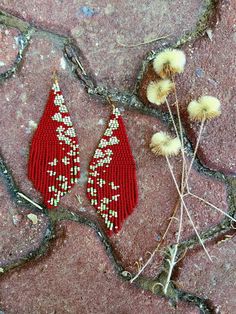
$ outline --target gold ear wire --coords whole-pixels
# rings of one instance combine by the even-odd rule
[[[114,104],[111,100],[109,96],[108,95],[107,100],[108,102],[110,106],[111,106],[113,110],[116,108]]]
[[[54,83],[58,83],[58,79],[57,70],[55,69],[53,69],[52,74],[52,79]]]

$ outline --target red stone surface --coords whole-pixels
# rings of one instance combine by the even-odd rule
[[[65,223],[58,229],[58,239],[52,243],[52,251],[39,261],[33,262],[2,277],[0,299],[0,307],[7,313],[77,313],[106,313],[130,314],[134,313],[197,313],[196,309],[180,303],[176,312],[165,300],[134,288],[117,278],[103,248],[92,230],[74,223]],[[0,98],[1,113],[0,117],[1,135],[0,141],[1,151],[20,189],[41,204],[41,197],[33,188],[26,174],[29,145],[34,131],[43,112],[51,84],[51,72],[54,67],[58,68],[60,84],[75,127],[79,138],[81,163],[81,176],[79,185],[63,199],[60,205],[98,220],[95,210],[90,206],[86,196],[87,169],[90,159],[104,130],[111,108],[103,105],[99,99],[88,97],[71,72],[63,57],[61,40],[51,35],[39,33],[35,34],[26,53],[19,73],[1,85]],[[142,41],[149,32],[155,30],[149,15],[139,23],[144,11],[143,6],[137,6],[132,10],[138,10],[133,23],[128,10],[131,2],[127,3],[123,10],[112,12],[112,6],[104,2],[101,10],[91,17],[83,17],[81,24],[71,17],[73,6],[67,6],[67,18],[60,1],[54,3],[54,10],[50,10],[50,18],[46,10],[48,3],[41,2],[41,8],[28,0],[24,2],[18,1],[3,1],[0,6],[12,11],[37,25],[58,32],[73,34],[95,73],[98,81],[125,87],[134,83],[135,72],[140,64],[141,56],[156,44],[135,49],[115,48],[117,36],[123,31],[123,39],[131,42]],[[123,116],[130,142],[137,165],[137,175],[139,183],[139,205],[127,221],[119,234],[110,239],[119,259],[127,270],[136,271],[135,262],[143,257],[157,245],[157,239],[163,231],[167,220],[175,204],[177,195],[165,161],[154,156],[149,149],[150,138],[154,132],[166,129],[157,119],[124,110]],[[13,253],[13,258],[19,258],[32,249],[38,247],[47,224],[39,219],[39,226],[33,226],[24,215],[21,223],[24,239],[19,237],[20,242],[15,242],[15,226],[12,226],[11,217],[2,200],[1,211],[3,215],[0,236],[0,243],[7,243],[6,251],[1,251],[0,263],[10,262],[9,252]],[[197,265],[205,270],[202,277],[214,272],[215,266],[207,262],[202,251],[187,255],[186,270],[192,278],[192,288],[188,276],[178,278],[181,287],[210,298],[226,312],[233,313],[234,302],[230,296],[226,305],[227,272],[232,272],[232,265],[222,269],[221,283],[224,290],[218,291],[218,287],[212,288],[212,281],[203,284],[204,280],[196,281],[195,273],[191,274],[191,259],[197,257]],[[160,15],[164,21],[166,11],[169,22],[161,28],[156,26],[160,33],[173,30],[174,37],[180,34],[184,27],[183,21],[193,28],[196,21],[195,13],[200,11],[199,2],[173,2],[162,6],[174,6],[167,10],[155,10],[155,22],[162,26]],[[227,211],[226,189],[223,183],[193,171],[190,185],[195,193]],[[189,199],[187,203],[199,231],[214,225],[221,220],[222,216],[205,205]],[[220,121],[233,118],[233,107],[228,102],[229,112],[224,111],[222,117],[207,126],[210,136],[214,128],[220,128],[215,135],[214,144],[209,152],[210,159],[218,155],[217,148],[223,146],[216,141],[223,141],[225,150],[229,142],[224,142],[227,134],[233,133],[233,119],[227,129]],[[191,81],[188,76],[184,76],[183,90],[189,91],[193,83],[202,88],[204,81],[200,78]],[[222,32],[222,25],[219,30],[215,30],[212,43],[206,38],[197,42],[202,52],[217,39],[218,32]],[[195,55],[187,51],[189,57],[185,75],[195,73]],[[161,257],[145,273],[154,276],[160,271]],[[215,72],[220,78],[228,72],[219,66],[218,57],[214,59]],[[184,225],[184,239],[194,234],[189,223],[186,219]],[[181,165],[179,158],[173,158],[175,173],[179,178]],[[173,223],[167,243],[174,242],[176,227]],[[224,159],[222,151],[219,163],[226,172],[229,159]],[[231,158],[234,148],[232,144],[224,156]],[[228,5],[222,9],[223,17],[233,12],[232,7],[227,14]],[[234,296],[233,283],[229,288],[230,295]],[[188,92],[182,103],[186,103],[190,98]],[[105,13],[109,16],[108,20],[101,21]],[[196,56],[199,63],[202,59],[196,50]],[[231,23],[233,19],[228,17],[225,23]],[[116,25],[115,20],[123,22],[123,25]],[[21,245],[29,245],[21,252]],[[212,249],[217,256],[217,245]],[[209,136],[204,133],[204,137],[208,142]],[[221,267],[217,265],[216,269],[218,273]],[[78,9],[83,5],[77,2]],[[84,32],[79,35],[80,28]],[[217,89],[220,94],[219,84]]]
[[[236,101],[236,72],[235,63],[236,41],[236,2],[232,0],[230,1],[223,1],[219,11],[217,26],[212,31],[212,40],[209,39],[207,35],[203,38],[186,47],[185,50],[188,62],[184,75],[180,77],[181,83],[182,102],[187,103],[192,99],[196,98],[204,94],[212,95],[218,97],[222,105],[222,115],[214,121],[207,123],[203,133],[203,139],[199,151],[199,157],[203,163],[212,169],[222,171],[227,174],[236,174],[236,164],[235,160],[236,152],[236,141],[235,143],[236,132],[235,123],[236,109],[235,105]],[[193,143],[195,143],[198,132],[198,128],[195,123],[189,123],[187,120],[187,131]]]
[[[176,0],[169,2],[152,0],[148,2],[132,1],[116,1],[100,0],[95,2],[76,0],[50,2],[45,0],[37,1],[26,0],[22,1],[14,0],[10,1],[6,0],[1,0],[0,9],[6,10],[30,22],[39,27],[53,31],[57,33],[69,35],[76,39],[79,47],[85,55],[90,67],[99,81],[107,84],[124,87],[133,86],[135,76],[140,66],[140,60],[148,52],[156,47],[161,46],[158,42],[133,48],[119,47],[118,41],[127,44],[133,44],[145,42],[164,35],[170,35],[168,41],[173,42],[180,36],[193,29],[203,9],[204,0],[181,1]]]
[[[236,313],[235,287],[236,277],[235,267],[236,259],[236,242],[235,237],[226,239],[225,237],[225,242],[222,241],[210,248],[210,253],[213,257],[213,264],[203,256],[202,252],[198,252],[191,256],[191,259],[187,257],[184,262],[184,264],[180,266],[179,275],[177,279],[177,283],[179,287],[184,287],[184,289],[190,292],[194,292],[203,297],[211,300],[215,308],[215,313],[225,314]]]
[[[30,210],[17,206],[13,202],[10,198],[2,180],[0,180],[0,201],[1,205],[0,216],[0,268],[4,269],[6,267],[15,263],[29,255],[38,249],[43,241],[48,229],[48,221],[42,214],[34,213],[37,217],[37,223],[33,224],[31,220],[26,216],[31,213]]]
[[[18,52],[18,38],[19,34],[20,34],[18,30],[14,28],[8,28],[2,25],[0,25],[0,73],[3,73],[12,66],[14,62]]]
[[[130,284],[122,281],[117,277],[99,241],[92,230],[80,225],[73,223],[64,223],[59,228],[58,233],[62,235],[54,242],[50,254],[34,263],[14,271],[7,275],[2,277],[0,284],[1,295],[0,300],[0,306],[3,311],[10,314],[17,313],[31,314],[42,313],[70,313],[75,314],[79,313],[84,314],[89,313],[108,314],[115,313],[119,314],[146,313],[180,314],[184,313],[193,314],[199,313],[193,308],[180,303],[176,310],[168,304],[168,301],[159,297],[153,297],[151,294],[130,286]]]
[[[149,150],[149,144],[152,134],[159,130],[164,130],[164,126],[154,118],[142,116],[138,113],[124,111],[123,116],[131,146],[137,165],[137,174],[139,190],[139,203],[135,211],[125,223],[120,234],[111,238],[125,266],[133,266],[136,260],[155,247],[157,238],[164,230],[166,219],[170,216],[177,198],[177,194],[166,163],[164,159],[155,157]],[[37,37],[37,41],[33,39],[25,57],[25,61],[20,74],[16,77],[6,82],[2,89],[2,109],[1,124],[3,128],[1,142],[2,152],[6,161],[12,170],[17,183],[21,189],[31,195],[34,200],[39,202],[43,200],[38,195],[27,177],[27,168],[29,145],[32,137],[34,124],[38,122],[43,112],[48,95],[48,91],[51,85],[50,69],[62,60],[61,50],[44,38]],[[59,82],[75,128],[79,138],[81,156],[81,173],[80,186],[75,186],[71,193],[62,198],[60,205],[75,211],[83,211],[96,217],[95,210],[90,205],[86,197],[86,181],[88,166],[98,142],[105,129],[105,125],[110,114],[110,107],[101,105],[93,99],[88,97],[74,78],[67,74],[64,69],[60,68],[60,77]],[[227,210],[226,191],[223,184],[193,172],[192,184],[194,191],[216,205]],[[222,216],[204,205],[192,200],[188,205],[199,230],[203,230],[219,222]],[[187,221],[184,232],[185,238],[195,233]],[[179,159],[173,161],[179,178],[181,164]],[[175,234],[177,228],[173,227],[170,238]],[[47,59],[41,60],[43,55],[47,55]],[[42,78],[35,82],[35,76]],[[19,152],[12,157],[12,151]],[[79,203],[75,195],[80,197]],[[7,96],[10,101],[5,101]]]

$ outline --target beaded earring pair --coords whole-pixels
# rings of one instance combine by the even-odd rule
[[[79,146],[77,136],[55,74],[54,73],[53,84],[43,115],[35,132],[31,143],[28,166],[28,176],[37,190],[41,192],[45,206],[50,209],[58,206],[61,198],[70,191],[77,182],[80,176],[80,167]],[[105,222],[108,235],[112,235],[120,230],[124,221],[132,212],[137,203],[137,191],[136,168],[134,160],[129,144],[124,124],[119,109],[114,106],[106,129],[90,162],[89,166],[87,188],[87,196],[92,206],[94,206]]]

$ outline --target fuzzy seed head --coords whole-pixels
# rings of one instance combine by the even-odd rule
[[[186,57],[183,51],[176,49],[166,49],[158,54],[154,60],[153,62],[153,66],[155,71],[161,78],[165,78],[169,77],[174,74],[183,72],[186,62]]]
[[[179,152],[181,148],[181,143],[179,138],[173,138],[170,136],[165,132],[157,132],[152,136],[150,145],[151,151],[155,154],[160,156],[164,156],[168,157],[178,155]]]
[[[163,79],[163,80],[152,82],[148,85],[147,90],[147,97],[150,102],[155,104],[158,105],[159,105],[165,102],[166,98],[172,89],[173,89],[174,85],[169,79]]]
[[[221,113],[221,108],[220,110],[221,105],[219,100],[215,97],[211,96],[203,96],[198,99],[199,100],[194,100],[190,102],[187,109],[189,114],[190,119],[194,121],[210,120],[214,118],[219,116]]]

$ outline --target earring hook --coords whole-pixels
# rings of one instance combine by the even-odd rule
[[[54,68],[52,72],[52,79],[54,83],[58,83],[58,73],[56,69]]]
[[[113,110],[116,108],[114,104],[111,100],[109,96],[107,96],[107,100],[110,106],[111,106]]]

